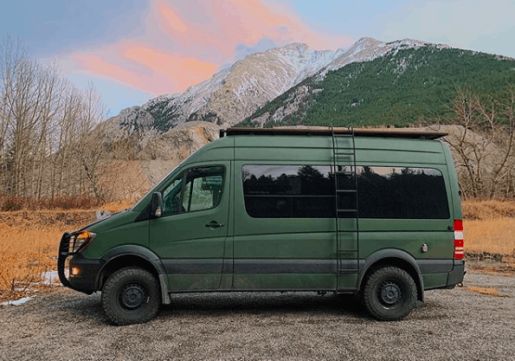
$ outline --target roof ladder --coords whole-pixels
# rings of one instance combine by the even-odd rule
[[[350,231],[355,232],[356,242],[359,250],[359,229],[358,184],[356,158],[356,153],[355,134],[353,128],[349,128],[349,133],[336,133],[332,132],[334,180],[335,184],[335,203],[336,233],[338,266],[338,274],[345,273],[340,255],[341,249],[341,232]],[[341,229],[340,218],[348,219],[355,218],[355,229],[350,230],[346,229]],[[339,143],[344,143],[343,146]]]

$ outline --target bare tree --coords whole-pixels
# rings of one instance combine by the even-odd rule
[[[514,144],[515,130],[514,109],[515,93],[513,89],[509,89],[506,96],[500,99],[486,101],[480,99],[477,95],[467,91],[460,90],[455,98],[453,106],[455,116],[454,123],[461,126],[458,133],[450,135],[447,140],[455,155],[456,161],[460,175],[460,181],[464,197],[484,198],[509,197],[514,195]]]
[[[14,41],[6,40],[0,47],[0,193],[30,199],[37,199],[90,194],[104,201],[98,180],[98,171],[103,149],[103,128],[99,126],[105,115],[100,99],[92,87],[85,91],[79,91],[60,76],[56,68],[51,65],[42,65],[28,57]]]
[[[80,162],[84,174],[96,198],[105,202],[105,195],[100,186],[99,177],[99,172],[101,163],[104,158],[104,151],[103,137],[105,125],[100,123],[105,118],[105,110],[101,104],[100,99],[91,85],[90,87],[84,94],[82,98],[83,100],[81,110],[81,115],[78,120],[79,129],[78,133],[81,137],[76,148],[76,156]]]

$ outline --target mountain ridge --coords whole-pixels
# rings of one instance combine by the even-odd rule
[[[240,124],[245,126],[310,125],[359,126],[408,126],[416,124],[422,125],[437,122],[452,122],[452,103],[459,91],[471,91],[487,102],[500,101],[510,93],[509,89],[515,87],[515,59],[443,46],[424,45],[398,48],[368,61],[350,63],[335,70],[330,70],[322,77],[310,77],[260,108]]]
[[[281,94],[292,86],[315,73],[341,53],[341,50],[325,51],[312,50],[304,44],[294,43],[285,46],[250,55],[221,70],[205,81],[190,87],[182,93],[159,96],[150,100],[141,106],[131,107],[123,110],[116,116],[112,117],[109,121],[118,123],[122,127],[140,126],[146,129],[155,128],[162,132],[188,121],[209,121],[221,125],[230,125],[236,123],[252,113],[259,106]]]
[[[354,62],[367,61],[381,56],[395,49],[427,46],[431,43],[410,39],[404,39],[387,43],[368,37],[360,39],[347,49],[325,50],[314,50],[302,43],[294,43],[252,54],[222,69],[207,80],[192,86],[182,93],[162,95],[152,99],[142,105],[122,110],[119,115],[110,118],[110,122],[118,123],[120,127],[128,129],[134,128],[153,129],[163,132],[180,124],[190,121],[209,121],[225,127],[235,125],[254,113],[257,109],[307,78],[316,75],[323,78],[327,72],[335,70]],[[441,44],[430,44],[441,47],[448,47]]]
[[[345,72],[352,69],[379,63],[386,57],[390,58],[405,54],[405,58],[397,57],[396,74],[409,70],[409,53],[422,50],[443,52],[448,51],[458,52],[448,62],[460,65],[464,60],[463,54],[469,59],[489,57],[500,62],[514,60],[508,57],[454,48],[444,44],[438,44],[412,39],[404,39],[388,42],[383,42],[368,36],[360,39],[347,49],[325,50],[314,50],[302,43],[294,43],[249,55],[222,69],[207,80],[192,86],[182,93],[161,95],[149,100],[145,104],[124,109],[117,115],[107,120],[110,139],[119,139],[130,137],[147,137],[157,134],[161,134],[180,125],[193,121],[205,121],[224,128],[236,125],[255,126],[265,126],[299,124],[306,121],[305,115],[299,116],[299,108],[306,109],[314,103],[310,100],[322,98],[323,87],[319,89],[316,84],[323,83],[327,76],[331,77],[336,72]],[[373,88],[374,84],[368,79],[365,83],[355,85],[355,88],[368,88],[377,93],[376,98],[383,101],[381,110],[371,108],[358,123],[362,126],[364,117],[375,118],[383,121],[373,121],[370,125],[386,124],[395,125],[397,121],[392,121],[393,114],[385,118],[383,109],[394,108],[405,94],[398,94],[398,98],[394,99],[387,94],[380,94]],[[263,118],[265,112],[292,93],[292,89],[299,93],[281,107],[280,111]],[[409,116],[407,121],[400,121],[404,126],[414,121],[425,121],[421,117]],[[402,91],[407,94],[417,87],[412,83],[401,85],[406,88]],[[374,86],[392,87],[387,81],[395,81],[392,77]],[[350,104],[360,110],[359,96],[351,99],[357,101]],[[345,89],[337,87],[331,95],[336,96]],[[384,69],[377,68],[375,72],[384,74]],[[389,68],[391,64],[384,62],[380,65]],[[478,68],[480,73],[487,73],[487,70]],[[399,111],[396,116],[406,117]],[[441,77],[442,83],[450,80]],[[307,125],[312,124],[312,120],[307,119]],[[312,115],[321,114],[317,109]],[[443,64],[434,64],[436,68]],[[336,109],[341,109],[337,103]],[[310,87],[305,86],[309,81]],[[297,120],[291,121],[294,116]],[[336,105],[330,102],[330,106]]]

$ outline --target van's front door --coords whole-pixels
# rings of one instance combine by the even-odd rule
[[[189,290],[214,290],[220,287],[224,256],[224,247],[228,231],[229,193],[229,186],[230,162],[219,162],[211,164],[196,165],[185,169],[175,177],[162,189],[163,201],[163,209],[161,217],[150,220],[149,225],[150,247],[159,255],[168,273],[169,289],[174,291]]]

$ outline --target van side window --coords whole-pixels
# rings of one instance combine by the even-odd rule
[[[245,207],[250,217],[263,218],[330,218],[336,215],[334,174],[330,166],[294,165],[244,165],[242,175]],[[358,166],[356,172],[358,187],[358,210],[360,218],[425,219],[448,219],[450,215],[444,179],[440,171],[429,168]],[[338,189],[355,189],[355,180],[348,166],[338,173]],[[338,209],[356,209],[355,194],[342,192],[338,196]],[[340,213],[341,218],[352,218],[356,216],[354,212]]]
[[[167,216],[181,213],[211,209],[216,207],[220,202],[222,195],[225,171],[224,166],[213,166],[211,167],[200,167],[191,169],[177,177],[163,192],[164,208],[163,216]]]
[[[331,179],[331,166],[301,165],[245,165],[243,169],[243,183],[245,206],[248,214],[253,217],[262,218],[321,218],[334,217],[334,183]]]
[[[181,195],[184,172],[178,176],[167,186],[163,192],[163,216],[177,214],[182,212],[181,201]]]
[[[377,167],[357,166],[359,218],[366,218],[424,219],[446,219],[450,217],[444,179],[440,171],[429,168],[385,167]]]

